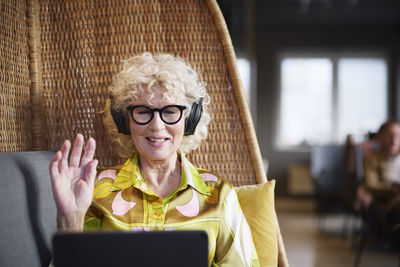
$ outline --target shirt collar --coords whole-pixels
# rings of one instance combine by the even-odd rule
[[[118,191],[126,189],[132,186],[137,188],[147,193],[151,192],[150,188],[147,185],[141,175],[138,162],[139,162],[139,157],[138,153],[135,153],[124,163],[117,175],[110,190],[113,191]],[[186,158],[183,154],[178,154],[178,156],[181,160],[181,166],[182,170],[181,183],[178,189],[184,189],[188,185],[200,193],[206,195],[212,195],[208,187],[201,177],[198,171]]]
[[[124,163],[117,174],[112,186],[110,189],[112,191],[117,191],[126,189],[132,186],[138,178],[138,173],[140,176],[140,173],[138,163],[138,155],[139,154],[135,153]]]
[[[185,181],[189,185],[197,191],[202,194],[208,195],[212,195],[211,194],[208,187],[204,181],[201,177],[198,171],[186,158],[182,153],[180,156],[181,160],[182,172],[182,176],[181,181]]]

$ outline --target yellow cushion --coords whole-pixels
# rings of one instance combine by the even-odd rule
[[[239,201],[247,221],[249,224],[261,267],[270,266],[277,267],[278,257],[278,247],[275,223],[274,191],[275,185],[275,179],[263,184],[241,186],[235,188],[238,195]]]

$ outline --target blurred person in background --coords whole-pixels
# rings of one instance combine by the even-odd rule
[[[367,155],[364,161],[364,180],[357,193],[357,199],[364,210],[367,217],[367,221],[377,234],[381,233],[383,227],[399,228],[400,222],[400,122],[392,120],[387,120],[380,128],[376,136],[379,146],[378,150]]]

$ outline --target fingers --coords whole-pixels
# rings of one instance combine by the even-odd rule
[[[81,134],[77,134],[71,155],[69,166],[72,167],[78,167],[81,159],[81,155],[83,146],[84,140],[83,136]]]
[[[81,167],[85,167],[86,164],[92,160],[95,152],[96,147],[96,143],[94,139],[90,137],[85,148],[85,151],[81,161]]]
[[[70,150],[71,144],[69,140],[65,140],[62,146],[60,151],[61,155],[61,159],[59,161],[58,167],[60,172],[68,166],[68,157]]]
[[[96,147],[96,143],[93,138],[89,138],[85,150],[84,154],[81,160],[81,155],[83,147],[84,139],[82,135],[78,134],[75,141],[71,154],[70,159],[68,165],[68,158],[70,151],[71,147],[71,143],[69,140],[65,140],[60,150],[53,157],[50,163],[49,169],[53,177],[66,171],[70,167],[77,167],[82,168],[83,172],[81,172],[80,178],[83,178],[85,181],[89,179],[85,173],[89,173],[95,176],[97,167],[98,161],[93,159],[95,152]],[[90,164],[89,168],[85,167]]]
[[[57,151],[57,152],[52,158],[50,162],[49,167],[50,174],[52,178],[59,173],[59,167],[58,169],[60,158],[61,160],[62,155],[60,151]]]
[[[85,168],[85,169],[84,173],[83,178],[86,182],[89,185],[93,185],[96,175],[96,169],[98,164],[98,160],[95,159],[95,160],[90,161]]]

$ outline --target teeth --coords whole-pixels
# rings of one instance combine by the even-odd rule
[[[150,141],[155,142],[161,142],[165,140],[163,139],[149,138]]]

